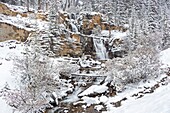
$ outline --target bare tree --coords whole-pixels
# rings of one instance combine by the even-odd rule
[[[34,52],[28,52],[28,49],[26,53],[24,56],[24,58],[16,59],[15,62],[13,73],[15,76],[19,74],[20,75],[18,78],[19,88],[15,89],[11,89],[6,87],[3,91],[4,97],[5,97],[7,102],[10,106],[14,107],[19,111],[23,112],[24,113],[31,113],[44,111],[47,108],[45,107],[50,107],[49,101],[46,96],[51,93],[56,91],[57,89],[58,80],[55,80],[56,76],[57,76],[54,65],[46,58],[42,57],[36,53]]]
[[[124,87],[128,84],[133,83],[137,83],[141,81],[146,81],[150,79],[154,79],[158,77],[160,73],[160,68],[159,55],[160,50],[159,47],[161,43],[160,40],[161,40],[160,35],[161,34],[154,34],[144,35],[142,34],[137,36],[137,43],[130,42],[132,43],[130,44],[135,44],[135,49],[130,49],[130,52],[129,50],[128,55],[123,58],[115,58],[106,62],[106,68],[100,72],[107,75],[106,82],[112,82],[112,86],[113,84],[117,89],[118,90],[123,90]]]
[[[41,0],[38,0],[38,10],[41,10]]]
[[[29,11],[29,7],[30,3],[29,0],[27,0],[26,7],[27,5],[27,11]]]

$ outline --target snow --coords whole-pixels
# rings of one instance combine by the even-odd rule
[[[100,14],[101,16],[101,13],[97,12],[91,12],[87,11],[83,11],[79,13],[82,14],[86,14],[95,15],[99,15]]]
[[[124,24],[124,28],[129,28],[129,24]]]
[[[164,74],[161,74],[157,79],[153,80],[149,80],[145,82],[142,82],[138,84],[130,84],[126,86],[126,90],[117,94],[116,96],[112,97],[108,97],[104,95],[93,97],[89,97],[87,96],[96,92],[99,93],[103,93],[103,92],[108,90],[106,86],[104,85],[93,85],[78,95],[78,96],[82,96],[82,100],[75,103],[73,104],[80,104],[78,103],[87,104],[85,107],[85,108],[93,104],[93,105],[96,104],[95,109],[99,111],[103,108],[103,105],[99,105],[99,103],[103,103],[106,107],[107,111],[103,111],[102,113],[148,113],[170,113],[170,88],[170,84],[168,84],[170,81],[170,77],[167,78],[166,85],[160,85],[153,93],[149,93],[143,94],[143,96],[142,98],[134,97],[132,95],[143,91],[146,92],[150,90],[151,89],[146,89],[146,87],[151,87],[160,82],[159,81],[163,78],[168,76]],[[169,59],[170,49],[168,49],[161,52],[162,55],[160,59],[164,64],[165,65],[170,65]],[[114,103],[122,100],[123,98],[127,98],[127,100],[121,102],[121,106],[119,107],[113,107],[115,106],[111,103]]]
[[[10,87],[11,88],[15,88],[16,86],[16,82],[15,77],[11,75],[11,73],[13,66],[13,58],[17,56],[18,55],[20,55],[20,53],[22,50],[22,44],[15,44],[17,42],[13,41],[7,41],[5,42],[0,42],[0,61],[2,64],[0,66],[0,90],[4,87],[7,82]],[[5,102],[2,98],[1,96],[0,99],[1,112],[6,113],[12,113],[13,111],[13,109],[5,103]],[[9,46],[14,46],[14,45],[17,47],[14,49],[9,49]]]
[[[91,74],[85,73],[80,73],[76,72],[78,73],[72,73],[73,76],[78,76],[91,77],[106,77],[106,75],[101,75],[94,73],[89,73]]]
[[[154,91],[155,92],[150,94],[146,94],[141,98],[137,99],[137,97],[132,97],[132,95],[144,90],[144,87],[150,87],[157,83],[161,78],[166,77],[165,73],[158,78],[158,79],[149,81],[144,83],[142,82],[137,85],[131,84],[125,87],[128,88],[123,92],[119,93],[118,92],[116,96],[112,97],[108,97],[104,95],[93,97],[88,97],[88,95],[96,93],[101,94],[107,91],[109,89],[108,88],[105,84],[101,85],[93,85],[88,88],[82,92],[81,93],[79,92],[83,90],[78,87],[74,90],[76,90],[72,95],[68,96],[65,102],[75,102],[74,104],[85,103],[89,106],[93,104],[98,104],[102,103],[107,106],[107,111],[102,113],[170,113],[170,84],[164,85],[166,86],[161,86]],[[11,73],[13,66],[13,58],[21,56],[21,52],[23,51],[23,44],[18,44],[17,45],[15,41],[8,41],[4,42],[0,42],[0,89],[4,87],[7,82],[11,88],[15,88],[17,83],[16,82],[15,77],[11,75]],[[48,27],[48,22],[38,20],[31,18],[32,15],[29,17],[22,17],[18,14],[17,17],[12,17],[1,14],[0,15],[0,22],[8,23],[27,30],[30,31],[34,30],[37,28],[41,29],[40,30],[49,28]],[[170,48],[161,52],[161,55],[160,60],[161,60],[163,64],[162,68],[169,67],[170,67]],[[1,108],[0,112],[7,113],[12,113],[13,109],[5,103],[1,96],[0,99],[0,104]],[[127,36],[127,32],[113,31],[111,31],[111,35],[113,39],[118,38],[124,38]],[[62,92],[55,92],[53,93],[54,97],[60,96],[67,95],[66,91],[72,91],[72,90],[71,86],[65,88],[61,88]],[[19,12],[26,12],[26,9],[24,7],[20,7],[9,5],[8,6],[9,8],[13,10]],[[126,97],[127,99],[128,100],[122,102],[120,107],[116,108],[112,103],[119,101]],[[91,64],[91,61],[83,63],[85,62],[80,61],[82,67],[91,67],[90,62]],[[101,36],[109,36],[109,31],[107,30],[102,30],[101,34],[103,35]],[[103,105],[96,105],[95,107],[99,112],[103,107]],[[100,13],[92,12],[81,12],[84,13],[88,13],[92,15],[98,14]],[[74,28],[74,32],[78,32],[77,28],[73,23],[72,26]],[[63,58],[58,58],[56,62],[65,60],[70,61]],[[82,76],[96,76],[93,74],[82,74]],[[125,23],[124,27],[127,28],[130,26],[126,24]],[[78,96],[81,97],[81,101],[78,101]],[[80,4],[83,4],[83,2],[79,0]],[[10,49],[9,47],[15,47],[14,49]],[[170,77],[167,78],[169,79],[168,84],[170,81]],[[29,25],[32,27],[27,27],[27,25]],[[71,60],[75,62],[74,58]],[[57,102],[58,104],[58,100],[54,100]],[[99,49],[103,49],[103,46],[102,48]]]
[[[92,96],[91,98],[89,97],[84,96],[82,99],[83,99],[86,104],[87,102],[87,106],[89,106],[93,104],[99,104],[100,102],[98,97],[93,98]]]
[[[95,108],[98,112],[99,111],[104,107],[101,105],[96,105]]]
[[[87,103],[87,106],[89,106],[93,104],[99,104],[100,103],[99,98],[100,97],[97,97],[93,98],[95,97],[90,97],[84,96],[83,98],[82,96],[82,101],[77,101],[79,102],[74,103],[74,105],[82,103]]]
[[[28,17],[22,17],[19,15],[15,17],[16,16],[7,16],[3,14],[0,14],[0,22],[6,23],[16,26],[16,27],[24,29],[28,31],[35,31],[38,27],[40,30],[47,29],[48,29],[48,22],[37,19],[35,19]]]
[[[55,102],[58,106],[58,96],[54,91],[52,94],[55,98]]]
[[[100,102],[105,103],[108,101],[108,97],[103,95],[99,98]]]
[[[107,111],[101,112],[104,113],[150,113],[170,113],[170,93],[170,84],[165,85],[160,85],[160,87],[155,90],[154,93],[147,94],[143,94],[143,97],[141,98],[136,97],[132,97],[132,95],[145,90],[146,92],[150,89],[145,89],[145,87],[151,87],[158,83],[162,78],[167,77],[165,74],[161,74],[156,80],[149,80],[145,82],[142,82],[138,84],[130,84],[126,86],[126,90],[117,94],[116,96],[112,97],[108,97],[104,95],[93,97],[87,97],[91,94],[98,93],[102,93],[108,90],[107,86],[103,85],[93,85],[78,95],[82,97],[80,101],[73,103],[76,104],[81,104],[82,102],[82,106],[84,106],[84,108],[88,107],[88,106],[96,104],[95,109],[99,111],[103,108],[103,105],[98,105],[102,102],[105,106],[106,104]],[[165,65],[170,64],[169,59],[170,49],[168,49],[161,52],[161,60],[164,64]],[[126,97],[128,99],[126,100],[121,102],[121,106],[119,107],[113,107],[115,106],[111,103],[117,102],[121,100]],[[168,84],[170,81],[170,77],[168,77]],[[75,97],[76,97],[76,101],[77,101],[77,97],[75,96],[74,96],[73,100],[70,101],[73,101]],[[78,94],[77,92],[76,95]],[[84,105],[85,104],[86,104],[88,105]]]
[[[127,32],[121,32],[117,30],[112,30],[111,33],[111,37],[116,38],[122,38],[122,39],[126,37],[127,36]],[[102,36],[108,37],[109,35],[109,30],[102,30],[101,33]]]
[[[161,55],[160,61],[161,60],[163,64],[163,67],[170,67],[170,48],[167,49],[161,52],[160,56]]]
[[[149,95],[147,95],[142,98],[135,100],[129,100],[124,103],[123,104],[121,107],[117,108],[113,108],[109,111],[111,112],[104,112],[107,113],[136,113],[134,112],[141,113],[170,113],[170,98],[169,94],[170,90],[170,83],[169,85],[162,87],[156,90],[155,93],[153,93]]]
[[[77,96],[80,92],[82,89],[78,87],[76,87],[75,90],[75,92],[71,95],[68,96],[66,100],[63,101],[65,102],[69,102],[67,103],[74,102],[75,102],[79,100],[79,98]]]
[[[108,87],[104,85],[93,85],[78,95],[79,96],[83,96],[95,93],[105,93],[103,92],[107,91]]]
[[[142,83],[137,86],[134,85],[130,87],[124,92],[116,94],[118,95],[117,96],[108,99],[106,105],[107,105],[107,109],[108,111],[102,113],[105,113],[143,113],[170,113],[170,84],[169,84],[165,86],[161,86],[152,93],[150,94],[145,94],[144,97],[138,99],[136,98],[131,97],[132,94],[136,94],[137,92],[142,91],[144,87],[148,87],[153,86],[153,84],[159,83],[157,81],[166,76],[165,74],[162,75],[154,81],[155,80],[152,80],[146,83]],[[170,48],[161,52],[162,57],[161,55],[160,59],[163,63],[164,65],[169,66],[170,64],[169,60],[170,61],[169,57],[170,55]],[[115,102],[116,102],[122,99],[123,97],[127,97],[127,100],[123,102],[121,106],[117,108],[115,107],[110,103]],[[170,77],[168,77],[168,84],[170,81]]]
[[[27,8],[22,6],[11,5],[6,3],[1,2],[1,4],[5,4],[9,9],[15,12],[19,12],[22,13],[27,12]],[[30,8],[29,10],[32,11],[34,10]]]
[[[82,5],[83,5],[83,2],[82,1],[78,1],[79,4]]]

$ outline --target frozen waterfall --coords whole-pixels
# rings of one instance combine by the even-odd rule
[[[106,48],[102,39],[98,38],[93,38],[93,41],[96,53],[97,59],[101,60],[105,60],[108,59],[108,54],[106,50]]]

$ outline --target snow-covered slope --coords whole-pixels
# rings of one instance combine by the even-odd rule
[[[170,48],[167,49],[161,52],[161,56],[160,60],[161,60],[164,66],[162,67],[170,67]]]
[[[16,41],[8,41],[4,42],[0,42],[0,89],[2,89],[6,84],[7,82],[8,84],[11,88],[14,88],[16,85],[15,77],[11,75],[11,72],[13,68],[13,58],[21,55],[22,47],[24,45],[20,44],[16,44]],[[12,113],[12,111],[13,111],[11,107],[6,104],[4,100],[0,97],[0,104],[1,108],[0,113]],[[11,48],[13,49],[10,49]]]
[[[163,86],[157,89],[154,93],[147,95],[146,95],[142,98],[134,100],[127,100],[127,101],[123,103],[123,105],[117,108],[114,108],[109,112],[106,113],[170,113],[170,84],[166,85],[168,86]]]
[[[108,110],[102,113],[170,113],[170,83],[170,77],[167,77],[166,84],[164,85],[160,85],[153,93],[145,94],[142,98],[138,98],[132,97],[132,93],[133,94],[142,90],[143,89],[139,88],[140,86],[133,87],[131,90],[129,87],[128,91],[123,92],[114,97],[108,97],[104,96],[105,98],[100,97],[98,98],[94,98],[98,100],[96,104],[102,99],[102,102],[104,102]],[[21,53],[23,50],[23,44],[18,44],[14,41],[8,41],[6,42],[1,42],[0,45],[0,88],[3,88],[5,85],[7,81],[10,86],[11,87],[15,87],[15,77],[11,75],[11,71],[13,66],[13,58],[21,55]],[[161,58],[160,58],[164,65],[170,65],[169,59],[170,53],[170,49],[168,49],[161,52]],[[0,105],[2,109],[1,109],[0,113],[12,113],[12,108],[8,106],[2,98],[0,98]],[[123,101],[122,100],[121,106],[116,108],[113,104],[110,104],[124,97],[127,97],[127,100]],[[158,83],[156,81],[152,81],[150,82],[142,85],[142,87],[147,86],[151,86],[156,83]],[[86,100],[85,102],[88,104],[92,101],[88,101],[88,100],[93,98],[84,97],[82,98]],[[96,105],[96,109],[98,108]],[[162,78],[161,76],[160,79]]]

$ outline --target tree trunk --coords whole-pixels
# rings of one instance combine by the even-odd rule
[[[29,11],[29,0],[27,0],[27,4],[26,2],[27,7],[27,11]]]
[[[38,10],[41,10],[41,0],[38,0]]]
[[[46,11],[48,11],[49,7],[48,5],[50,4],[48,2],[44,3],[46,4]]]

